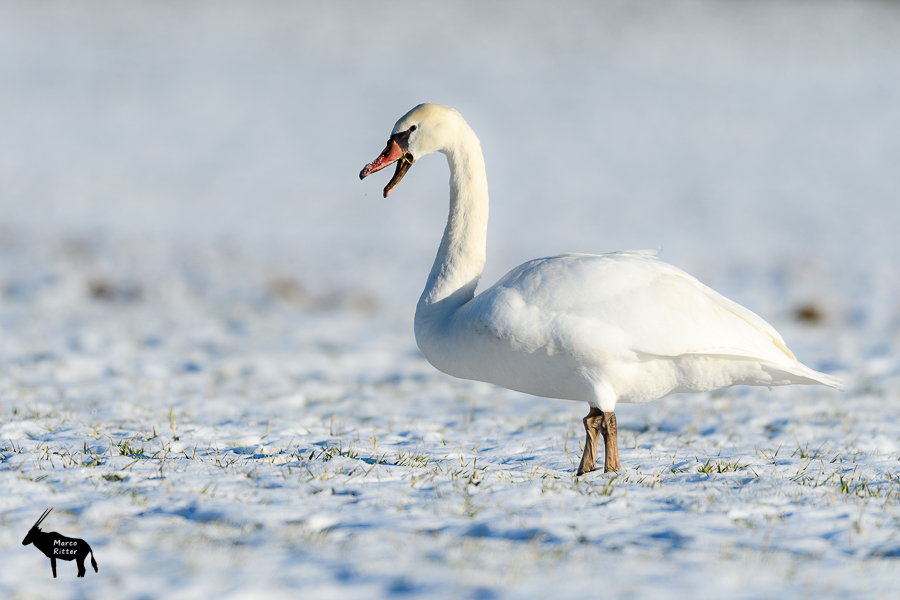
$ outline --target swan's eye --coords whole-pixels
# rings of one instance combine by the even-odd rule
[[[416,130],[417,128],[417,126],[416,125],[412,125],[409,130],[411,132]]]

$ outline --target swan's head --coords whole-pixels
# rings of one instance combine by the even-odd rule
[[[365,166],[359,175],[361,179],[392,164],[397,163],[394,175],[384,189],[385,199],[403,177],[415,161],[435,151],[444,151],[457,137],[459,124],[464,122],[458,112],[448,107],[432,103],[419,104],[396,122],[384,151],[372,162]]]

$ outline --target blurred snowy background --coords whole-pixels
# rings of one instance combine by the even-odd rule
[[[580,435],[581,407],[454,382],[428,368],[413,344],[412,311],[440,239],[447,209],[447,166],[439,156],[418,162],[388,200],[380,198],[387,176],[359,182],[358,171],[382,150],[395,120],[420,101],[456,107],[481,137],[491,187],[491,225],[485,283],[530,257],[663,247],[662,257],[760,314],[780,330],[800,360],[848,379],[845,394],[777,391],[766,399],[734,390],[734,410],[709,432],[753,419],[754,405],[775,412],[796,401],[812,411],[870,408],[855,427],[835,416],[833,432],[797,442],[831,442],[846,449],[865,439],[879,460],[896,460],[900,410],[900,3],[876,2],[0,2],[0,468],[11,491],[0,503],[2,588],[10,597],[39,597],[55,589],[33,582],[50,572],[42,556],[17,544],[43,509],[53,504],[100,550],[101,576],[87,594],[115,591],[128,597],[158,593],[124,586],[122,579],[157,584],[153,569],[170,570],[159,594],[173,596],[178,585],[201,598],[214,581],[220,594],[240,597],[259,584],[241,566],[269,561],[268,550],[255,550],[240,529],[301,523],[308,541],[335,552],[348,542],[315,537],[341,527],[303,513],[305,501],[285,499],[286,521],[243,524],[209,538],[248,544],[242,555],[225,553],[235,568],[222,574],[202,559],[182,573],[160,558],[208,523],[231,523],[249,509],[237,499],[220,513],[196,511],[196,490],[184,488],[178,499],[128,486],[150,535],[121,543],[129,499],[110,491],[123,477],[80,478],[61,470],[42,480],[33,457],[109,439],[79,465],[111,466],[110,452],[136,457],[145,484],[157,467],[120,443],[141,434],[150,448],[178,419],[198,444],[212,445],[227,432],[248,461],[288,451],[305,429],[322,435],[310,444],[335,445],[335,413],[348,419],[345,428],[362,444],[372,436],[356,431],[432,427],[446,438],[480,439],[440,414],[473,396],[466,409],[498,432],[516,429],[529,412],[553,415],[528,432],[553,440]],[[270,581],[271,596],[304,589],[365,596],[552,597],[557,587],[525,585],[525,575],[499,585],[486,576],[470,589],[447,577],[447,557],[430,560],[430,585],[416,579],[416,567],[385,566],[386,574],[357,573],[347,566],[375,553],[398,524],[384,517],[368,540],[306,580],[292,570],[308,564],[287,551],[281,571],[296,578]],[[676,542],[675,585],[620,580],[609,590],[719,598],[725,589],[763,597],[784,585],[783,572],[755,582],[760,588],[711,574],[713,583],[690,579],[679,569],[703,554],[689,543]],[[860,558],[896,555],[897,522],[861,556],[822,533],[834,556],[808,573],[811,582],[830,572],[857,598],[863,589],[840,577]],[[673,417],[681,401],[623,410],[620,422],[638,432],[671,416],[672,431],[688,431],[692,420]],[[791,444],[805,423],[793,413],[756,424],[742,453],[783,429]],[[765,555],[773,534],[760,524],[739,544]],[[673,539],[651,531],[633,543],[653,551]],[[503,552],[530,553],[533,524]],[[536,561],[560,565],[558,534]],[[891,560],[872,566],[887,581],[898,573]],[[152,540],[162,526],[171,534],[171,546]],[[569,464],[561,460],[553,475],[571,478]],[[621,573],[641,574],[618,553]],[[484,464],[510,454],[502,442]],[[170,508],[180,521],[153,520]],[[423,433],[418,439],[427,453],[434,440]],[[896,499],[878,509],[896,515]]]
[[[487,281],[537,254],[664,247],[664,258],[716,283],[733,269],[779,271],[786,280],[821,278],[835,310],[877,311],[866,304],[891,277],[900,199],[900,64],[899,7],[885,2],[779,2],[573,3],[561,9],[539,3],[268,3],[41,2],[4,4],[0,21],[0,77],[0,218],[7,229],[28,236],[63,234],[95,238],[149,236],[169,242],[226,240],[291,261],[300,276],[366,285],[389,299],[414,297],[431,261],[445,216],[446,168],[440,158],[418,164],[397,197],[385,202],[371,183],[361,184],[354,176],[381,148],[396,118],[421,101],[437,101],[460,109],[483,140],[493,194]]]

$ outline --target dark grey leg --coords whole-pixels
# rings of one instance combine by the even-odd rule
[[[605,472],[615,472],[621,470],[617,446],[617,427],[616,418],[613,411],[601,413],[600,430],[604,438],[605,452]]]
[[[592,406],[588,414],[583,420],[586,433],[586,440],[582,460],[575,475],[580,476],[588,472],[594,471],[596,467],[596,460],[600,429],[600,421],[603,414],[598,408]]]

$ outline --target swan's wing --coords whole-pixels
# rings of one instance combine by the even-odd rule
[[[495,336],[510,339],[528,352],[542,346],[569,352],[671,356],[690,354],[738,356],[780,364],[796,364],[796,359],[774,328],[753,312],[727,299],[683,271],[641,252],[623,252],[603,255],[565,255],[532,261],[515,269],[473,301],[472,309],[481,326]]]

